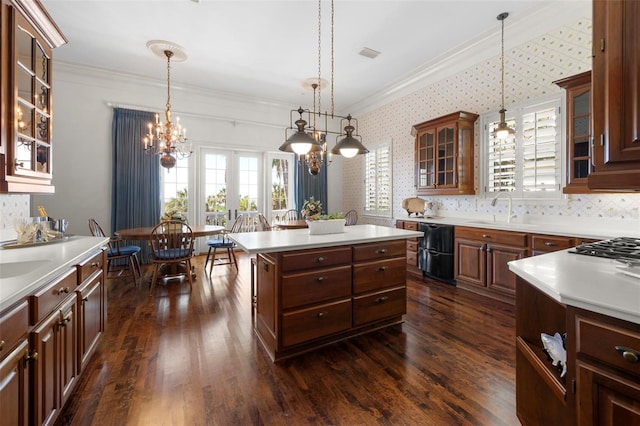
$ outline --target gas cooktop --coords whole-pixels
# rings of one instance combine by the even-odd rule
[[[582,244],[569,251],[572,253],[621,260],[627,260],[631,261],[636,260],[640,262],[640,238],[626,237],[621,237],[592,243]]]

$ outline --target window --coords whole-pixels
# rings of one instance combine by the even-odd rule
[[[189,164],[189,159],[178,159],[174,168],[161,170],[162,190],[162,197],[163,203],[162,207],[163,213],[169,210],[187,215],[188,211]]]
[[[482,118],[484,132],[482,137],[484,150],[484,187],[487,194],[498,192],[511,192],[518,198],[559,198],[563,175],[561,118],[560,111],[561,97],[557,96],[551,100],[539,101],[529,105],[511,108],[507,112],[507,124],[516,130],[515,134],[503,140],[495,138],[492,133],[500,121],[497,113],[486,114]]]
[[[364,155],[365,188],[364,213],[369,215],[390,217],[392,211],[391,207],[392,197],[392,151],[391,140],[380,144],[374,147],[369,146],[370,152]]]

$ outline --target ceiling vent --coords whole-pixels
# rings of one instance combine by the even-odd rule
[[[377,57],[381,52],[365,47],[358,53],[361,55],[368,58],[373,59]]]

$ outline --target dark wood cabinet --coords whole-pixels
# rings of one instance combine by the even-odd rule
[[[602,190],[640,190],[640,31],[640,2],[629,0],[594,0],[593,6],[592,112],[594,144],[593,148],[594,170],[588,177],[588,188]]]
[[[455,236],[455,278],[458,286],[473,291],[512,303],[515,295],[515,275],[509,269],[507,263],[510,261],[520,259],[529,255],[528,237],[527,233],[468,227],[456,227]]]
[[[533,256],[570,248],[580,244],[582,240],[579,238],[564,236],[560,236],[536,234],[531,234],[531,252]]]
[[[640,425],[640,324],[636,324],[581,309],[570,307],[568,310],[570,327],[576,337],[573,341],[571,361],[576,362],[576,425]]]
[[[566,185],[563,189],[563,193],[587,193],[592,191],[587,186],[588,176],[592,169],[591,104],[591,70],[586,72],[553,82],[566,90],[566,151],[567,155],[566,168]]]
[[[415,177],[416,195],[466,195],[475,194],[474,183],[474,124],[479,115],[467,112],[461,111],[415,125],[412,129],[412,135],[416,137],[415,146]]]
[[[360,334],[393,324],[399,323],[406,312],[406,242],[402,240],[262,254],[257,255],[257,301],[255,330],[260,341],[272,359],[276,361]]]
[[[420,239],[417,237],[406,240],[406,251],[407,273],[408,273],[417,278],[421,279],[423,275],[419,267],[418,259]],[[415,221],[410,221],[396,220],[396,228],[418,231],[419,223]]]
[[[1,127],[0,132],[0,193],[14,192],[33,193],[54,193],[52,182],[52,152],[53,148],[52,127],[52,49],[66,43],[66,39],[44,8],[39,0],[6,0],[0,5],[1,35],[0,61],[2,69],[0,80]]]
[[[28,425],[28,381],[30,369],[31,353],[27,336],[28,330],[28,305],[26,301],[22,301],[15,306],[8,309],[0,314],[0,409],[3,425]]]

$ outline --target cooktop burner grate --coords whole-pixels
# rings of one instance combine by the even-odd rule
[[[623,237],[580,245],[569,251],[572,253],[600,257],[615,259],[627,259],[640,260],[640,238]]]

